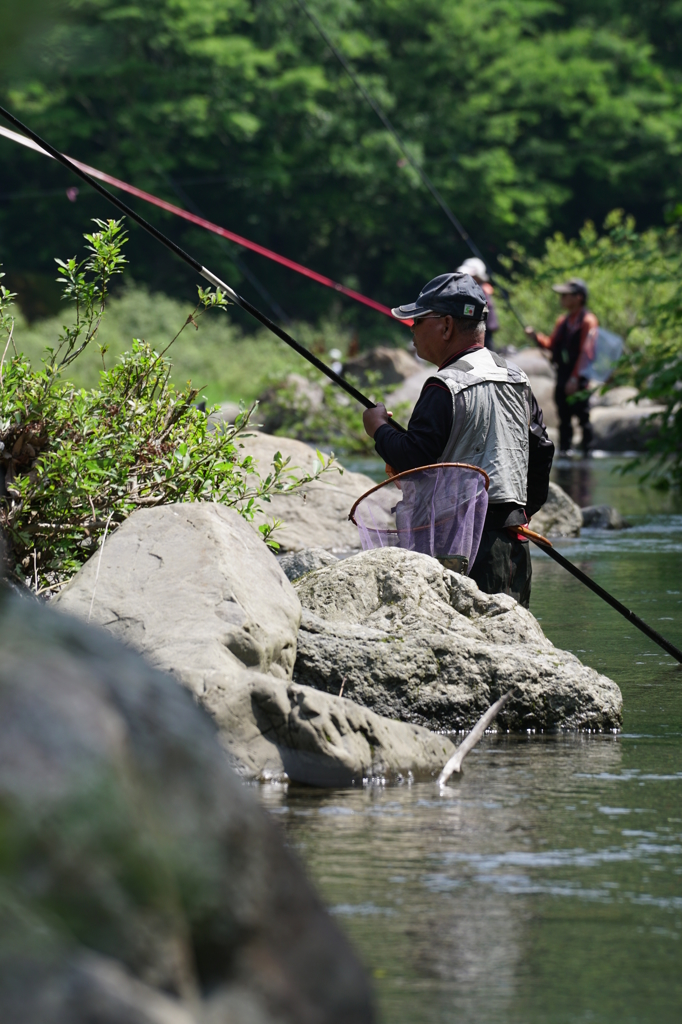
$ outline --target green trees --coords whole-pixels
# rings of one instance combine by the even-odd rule
[[[116,0],[72,0],[70,18],[36,42],[6,84],[5,101],[64,150],[178,202],[178,183],[211,218],[389,302],[467,255],[384,131],[293,0],[154,0],[123,5]],[[512,239],[532,248],[555,227],[573,236],[588,215],[598,222],[616,205],[634,212],[643,223],[660,222],[666,205],[674,202],[682,131],[679,77],[652,14],[616,0],[595,12],[576,0],[561,9],[544,0],[483,0],[475,6],[454,0],[310,0],[322,21],[383,105],[448,200],[491,259]],[[84,215],[109,215],[100,199],[82,190],[75,205],[59,195],[12,199],[0,207],[0,256],[25,270],[45,270],[52,255],[75,240]],[[332,305],[335,296],[251,255],[246,259],[291,314],[314,320]],[[62,170],[2,143],[5,195],[32,194],[73,184]],[[142,276],[156,288],[189,287],[187,274],[137,232],[133,235]],[[214,238],[153,211],[167,229],[235,283],[241,282]],[[373,315],[352,307],[345,316],[384,331]],[[648,41],[655,33],[663,55]]]

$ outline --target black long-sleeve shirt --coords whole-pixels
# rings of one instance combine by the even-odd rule
[[[463,422],[464,400],[456,395],[453,409],[453,397],[446,385],[434,380],[425,386],[411,416],[406,433],[399,432],[388,424],[382,425],[375,434],[375,450],[397,472],[432,464],[438,461],[451,435],[454,422]],[[529,458],[525,514],[529,519],[547,501],[549,478],[554,452],[554,444],[548,437],[541,409],[531,392],[531,420],[529,428]],[[501,528],[505,525],[517,525],[525,518],[514,514],[520,507],[513,502],[490,504],[486,522],[486,528]],[[462,357],[465,353],[458,353],[450,362]]]

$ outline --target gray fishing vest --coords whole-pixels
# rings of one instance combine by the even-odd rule
[[[526,504],[529,449],[529,429],[531,413],[529,379],[519,367],[487,349],[483,348],[468,353],[433,376],[446,384],[453,397],[453,425],[449,440],[438,461],[468,463],[482,468],[490,478],[489,503],[515,502],[522,506]]]

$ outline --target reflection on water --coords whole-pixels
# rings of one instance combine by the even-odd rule
[[[531,608],[552,640],[618,681],[625,700],[624,732],[619,736],[488,736],[466,761],[464,773],[441,798],[433,784],[338,791],[264,787],[262,797],[309,868],[318,888],[374,975],[383,1024],[531,1024],[588,1022],[678,1022],[682,997],[682,670],[665,654],[544,555],[535,557]],[[682,515],[670,500],[641,494],[635,482],[611,476],[610,465],[593,461],[589,466],[590,502],[615,504],[634,524],[632,531],[594,531],[559,544],[562,551],[679,646],[682,641]]]

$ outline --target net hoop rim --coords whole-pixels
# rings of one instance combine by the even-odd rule
[[[355,519],[354,514],[360,502],[373,493],[391,483],[415,473],[428,469],[449,468],[464,468],[475,471],[484,477],[486,493],[488,491],[490,482],[488,474],[481,468],[473,465],[455,462],[443,462],[414,468],[391,476],[372,487],[362,494],[354,503],[349,513],[348,518],[354,525],[358,525]]]

